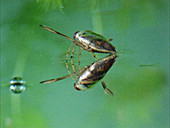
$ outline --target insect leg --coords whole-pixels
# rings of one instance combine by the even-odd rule
[[[74,42],[75,41],[71,38],[59,32],[52,29],[52,28],[41,25],[40,26],[49,31],[56,34],[64,37],[65,38],[70,40]]]
[[[95,55],[94,52],[90,51],[92,52],[90,52],[95,60],[98,60]]]
[[[112,41],[114,39],[109,39],[106,41]]]
[[[76,45],[75,44],[72,50],[71,57],[71,62],[73,73],[77,72],[76,71],[73,59],[74,54]],[[74,77],[73,80],[75,80]]]
[[[79,69],[81,69],[80,65],[81,55],[81,48],[79,46],[79,58],[78,65]]]
[[[84,48],[83,44],[82,44],[71,38],[57,31],[56,31],[49,27],[43,26],[45,25],[40,25],[40,26],[48,31],[49,31],[53,33],[61,36],[73,42],[80,47]]]
[[[103,83],[105,82],[101,80],[102,85],[104,89],[107,93],[112,95],[113,96],[114,95],[112,91],[107,88],[105,83]]]
[[[74,43],[73,42],[70,46],[66,55],[66,67],[68,71],[68,74],[71,74],[68,64],[68,58],[71,48],[72,47]]]
[[[64,79],[67,78],[71,77],[80,73],[84,71],[92,65],[87,65],[89,66],[86,66],[83,68],[79,70],[78,71],[71,74],[69,74],[65,76],[53,79],[42,81],[39,83],[44,84],[45,84],[59,81]]]

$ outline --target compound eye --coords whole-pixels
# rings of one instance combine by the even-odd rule
[[[82,89],[79,89],[76,85],[76,83],[74,83],[74,88],[79,91]]]
[[[77,33],[79,33],[79,31],[75,32],[75,33],[73,37],[75,39]]]

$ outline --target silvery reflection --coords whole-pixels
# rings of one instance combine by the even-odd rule
[[[14,93],[18,94],[24,91],[26,88],[24,84],[25,84],[25,81],[20,77],[15,77],[11,80],[10,81],[10,88],[9,89]]]

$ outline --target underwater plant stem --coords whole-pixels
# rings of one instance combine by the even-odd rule
[[[23,75],[24,67],[26,63],[27,57],[27,50],[23,51],[25,50],[21,50],[18,56],[17,57],[17,58],[14,70],[13,75],[12,77],[21,76]]]
[[[11,107],[12,111],[12,128],[18,128],[22,126],[21,113],[20,99],[20,95],[17,94],[17,95],[13,93],[11,93],[11,105],[12,109]]]
[[[102,20],[100,12],[100,9],[97,5],[95,10],[91,10],[92,16],[92,22],[94,30],[94,31],[99,33],[102,34],[103,29]]]
[[[12,128],[18,128],[22,127],[21,109],[21,106],[20,101],[21,95],[19,94],[11,93],[11,104],[12,120]],[[13,74],[12,78],[20,76],[21,77],[23,76],[24,68],[26,63],[28,50],[22,49],[17,56],[17,58],[15,66],[13,73]]]

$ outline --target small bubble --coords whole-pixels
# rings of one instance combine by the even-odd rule
[[[14,93],[18,94],[24,91],[26,88],[24,84],[25,84],[25,81],[20,77],[15,77],[11,80],[10,81],[10,90]]]

